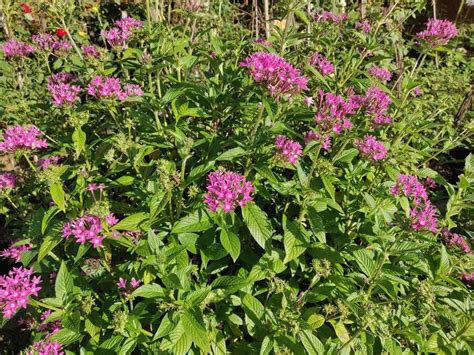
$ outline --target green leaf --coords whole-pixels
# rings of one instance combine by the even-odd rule
[[[329,194],[333,201],[335,201],[335,189],[330,177],[325,175],[320,177],[326,190]]]
[[[134,184],[135,178],[131,176],[122,176],[120,177],[111,183],[112,186],[129,186]]]
[[[44,234],[49,224],[54,217],[55,216],[60,212],[60,209],[56,206],[51,206],[46,212],[43,217],[41,223],[41,232],[44,236]]]
[[[147,219],[148,221],[149,217],[148,213],[143,212],[139,212],[129,216],[118,222],[113,228],[113,229],[118,230],[139,230],[141,225],[142,227],[144,223]]]
[[[151,298],[163,298],[164,294],[163,290],[161,286],[157,284],[147,284],[141,286],[135,290],[132,294],[132,296],[136,297]]]
[[[311,206],[307,209],[309,221],[311,229],[320,242],[325,243],[326,243],[326,238],[324,222],[322,218],[318,213],[314,207]]]
[[[270,353],[273,348],[273,341],[267,336],[266,335],[262,342],[259,355],[266,355],[270,354]]]
[[[176,327],[169,333],[169,337],[172,344],[172,350],[173,354],[178,355],[185,355],[190,349],[192,344],[192,340],[189,334],[185,330],[181,320]]]
[[[54,183],[50,185],[50,193],[53,200],[59,208],[63,211],[65,211],[65,194],[63,189],[62,184],[56,183]]]
[[[235,263],[240,253],[241,248],[241,244],[239,239],[236,234],[230,231],[225,230],[227,229],[222,229],[220,235],[220,241],[226,251],[229,253]]]
[[[172,231],[173,234],[196,232],[204,231],[209,229],[213,226],[213,222],[211,221],[208,213],[203,209],[198,209],[178,221],[173,228]]]
[[[271,239],[273,233],[272,232],[271,225],[267,217],[266,213],[259,208],[254,202],[249,202],[246,206],[242,207],[243,218],[251,234],[255,240],[261,247],[265,249],[270,246],[266,245]]]
[[[78,341],[79,340],[84,336],[70,329],[65,328],[61,329],[52,335],[49,339],[51,341],[57,341],[64,346],[66,346],[73,343]]]
[[[55,294],[56,298],[64,300],[67,295],[73,292],[73,288],[74,286],[72,277],[70,273],[68,272],[67,267],[64,261],[62,261],[59,271],[56,278],[55,285]]]
[[[354,148],[350,148],[341,152],[334,156],[332,162],[334,163],[338,161],[349,163],[353,160],[352,159],[358,155],[358,150]]]
[[[218,161],[228,161],[232,160],[237,157],[243,156],[249,154],[247,150],[246,152],[243,148],[239,147],[235,147],[235,148],[230,149],[223,153],[219,155],[216,159]]]
[[[302,344],[307,352],[307,353],[311,355],[326,354],[326,351],[324,346],[322,342],[314,335],[312,333],[310,330],[302,330],[298,333]]]
[[[295,259],[303,253],[306,249],[308,247],[309,237],[307,232],[299,222],[293,221],[288,223],[284,227],[284,246],[286,255],[285,256],[284,263],[288,263],[290,261]]]
[[[242,307],[249,318],[256,324],[261,324],[265,311],[264,307],[259,300],[250,294],[246,293],[242,298]]]
[[[162,98],[163,105],[164,104],[168,103],[183,95],[187,90],[187,88],[181,88],[170,88],[165,94]]]
[[[440,255],[439,264],[437,271],[437,275],[445,275],[448,273],[450,266],[449,256],[444,245],[441,245],[441,251]]]
[[[76,155],[76,159],[79,158],[80,154],[84,151],[86,142],[86,135],[84,131],[79,127],[76,127],[72,135],[72,139],[74,146]]]
[[[353,255],[358,265],[364,274],[365,274],[370,277],[373,277],[376,271],[376,264],[374,260],[371,259],[373,259],[373,255],[368,251],[364,249],[360,249],[353,252]]]
[[[182,317],[182,321],[183,327],[185,331],[191,338],[194,343],[206,354],[210,353],[210,344],[207,330],[202,323],[198,321],[193,313],[189,311],[185,311]]]

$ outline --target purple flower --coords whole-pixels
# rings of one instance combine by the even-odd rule
[[[334,71],[334,65],[327,59],[322,55],[319,53],[315,53],[310,57],[309,64],[314,67],[320,72],[322,76],[326,76],[332,74]]]
[[[313,105],[314,101],[315,100],[311,97],[304,97],[303,101],[306,106],[309,107]]]
[[[345,100],[341,97],[331,93],[327,93],[321,90],[319,93],[318,109],[315,115],[315,121],[326,131],[331,131],[337,134],[341,133],[345,130],[349,130],[352,128],[352,124],[348,116],[355,113],[359,107],[355,102]]]
[[[317,132],[313,131],[309,131],[304,134],[304,138],[305,144],[309,144],[312,141],[319,141],[323,150],[328,151],[330,150],[331,146],[331,140],[330,136],[326,135],[324,136]]]
[[[465,283],[469,289],[470,287],[471,289],[473,282],[474,284],[474,272],[468,273],[464,273],[466,272],[462,273],[461,273],[460,277],[461,281]]]
[[[143,92],[138,85],[132,84],[126,84],[123,91],[121,88],[121,84],[119,79],[117,78],[100,76],[96,76],[89,84],[87,90],[89,95],[93,96],[97,98],[103,98],[118,99],[121,101],[125,100],[128,96],[142,96]]]
[[[307,89],[308,78],[302,76],[298,70],[288,63],[282,58],[272,53],[260,52],[256,52],[244,60],[240,65],[249,68],[252,76],[256,82],[261,83],[266,86],[269,91],[271,96],[275,96],[284,95],[291,96]]]
[[[92,192],[97,190],[101,190],[101,191],[105,189],[106,187],[106,185],[102,183],[99,184],[95,183],[91,183],[87,186],[86,190]]]
[[[94,45],[86,45],[81,47],[82,53],[83,53],[85,57],[91,58],[95,58],[97,59],[101,57],[101,55],[98,47]]]
[[[338,15],[333,13],[329,11],[323,11],[315,15],[315,21],[318,22],[326,22],[336,24],[338,24],[345,20],[347,20],[347,14],[343,13]]]
[[[127,286],[127,282],[126,279],[120,277],[118,283],[117,281],[117,285],[119,289],[123,289],[125,290]]]
[[[139,86],[140,85],[132,84],[125,84],[123,91],[120,92],[118,96],[119,100],[123,101],[124,100],[128,97],[133,96],[137,96],[141,97],[144,94],[142,90]]]
[[[32,351],[28,351],[25,355],[64,355],[64,351],[61,351],[62,347],[62,345],[56,341],[41,340],[39,341],[34,343],[32,347],[33,349]]]
[[[7,172],[5,173],[0,173],[0,189],[13,189],[16,185],[16,175],[12,173]]]
[[[77,243],[84,244],[88,241],[96,248],[100,247],[105,237],[101,235],[102,229],[103,229],[100,218],[96,216],[92,215],[85,215],[75,219],[66,223],[63,227],[63,237],[67,237],[74,236]]]
[[[416,34],[418,37],[423,40],[431,46],[434,47],[442,45],[446,45],[453,37],[457,36],[458,32],[457,28],[451,21],[444,19],[429,19],[426,25],[426,29]]]
[[[38,286],[41,282],[41,277],[37,276],[33,276],[35,271],[31,268],[18,267],[20,268],[14,268],[9,271],[8,275],[0,275],[0,308],[2,308],[2,313],[5,318],[10,318],[21,308],[26,308],[28,303],[28,297],[33,296],[38,296],[38,292],[42,289]]]
[[[49,157],[43,158],[38,161],[38,165],[41,169],[45,170],[49,168],[52,165],[57,165],[59,161],[62,158],[59,156],[53,156]]]
[[[391,74],[387,69],[380,67],[372,67],[368,69],[368,73],[373,76],[377,78],[381,81],[383,82],[387,82],[391,80],[392,75]]]
[[[412,91],[412,95],[415,96],[420,96],[422,93],[422,89],[418,87],[414,88]]]
[[[363,140],[356,139],[354,143],[357,148],[359,149],[360,153],[366,156],[375,161],[380,160],[386,158],[388,151],[384,144],[376,139],[374,136],[366,134]]]
[[[115,27],[108,30],[105,30],[101,32],[101,34],[107,41],[109,45],[115,49],[124,49],[129,38],[130,34],[129,32],[125,32],[118,28]]]
[[[21,42],[13,39],[11,39],[0,46],[0,48],[4,53],[5,57],[11,59],[19,58],[27,56],[35,51],[34,47],[26,43]]]
[[[32,38],[33,41],[41,50],[48,51],[52,49],[53,44],[55,41],[52,35],[44,33],[42,34],[33,35]]]
[[[363,21],[361,21],[356,24],[356,28],[362,30],[365,34],[369,34],[371,30],[371,26],[369,22],[365,20]]]
[[[21,261],[21,257],[24,251],[30,250],[32,248],[32,244],[31,243],[27,243],[22,245],[16,246],[13,244],[8,248],[0,252],[0,256],[4,258],[9,258],[15,261],[15,262],[19,262]]]
[[[51,103],[56,106],[61,106],[65,105],[70,106],[79,99],[78,94],[82,91],[81,87],[76,85],[72,85],[71,83],[76,77],[72,74],[64,72],[52,75],[48,80],[48,89],[52,96]]]
[[[453,246],[457,247],[465,253],[470,253],[471,249],[469,243],[460,235],[456,233],[449,231],[449,229],[445,228],[442,231],[442,236],[444,241],[446,245],[453,247]]]
[[[302,149],[301,145],[297,142],[292,140],[285,136],[280,135],[275,138],[275,147],[277,151],[277,158],[282,160],[291,164],[296,164],[299,158],[302,154]]]
[[[56,41],[52,44],[51,48],[53,52],[57,55],[64,55],[68,53],[73,47],[70,41]]]
[[[387,94],[376,86],[371,86],[367,91],[364,96],[353,95],[349,100],[358,104],[365,109],[366,113],[372,117],[372,122],[375,127],[382,125],[387,125],[392,123],[392,118],[387,114],[388,109],[392,102],[388,94]]]
[[[124,32],[130,32],[134,29],[139,28],[143,26],[143,21],[141,21],[131,17],[124,17],[124,18],[117,20],[114,22],[115,26],[116,26]]]
[[[39,138],[42,134],[38,128],[34,126],[22,126],[18,125],[6,129],[3,135],[3,142],[0,142],[0,152],[14,152],[19,149],[32,150],[47,148],[48,144],[46,140]]]
[[[389,191],[394,195],[403,195],[414,200],[415,205],[419,205],[425,203],[428,199],[428,195],[425,186],[420,182],[416,176],[400,174],[397,178],[396,184]]]
[[[113,213],[109,213],[106,217],[105,219],[107,224],[110,226],[113,226],[117,224],[119,220],[117,219]]]
[[[204,200],[211,211],[215,212],[220,208],[227,213],[233,211],[238,205],[245,206],[248,202],[253,200],[251,194],[255,190],[251,183],[246,180],[245,177],[234,172],[215,171],[209,174],[207,188],[207,192],[204,196]]]
[[[438,221],[436,216],[437,212],[436,208],[435,208],[428,199],[424,205],[420,205],[416,206],[410,210],[411,223],[411,227],[416,231],[427,230],[437,234],[437,230],[438,232],[437,225]]]

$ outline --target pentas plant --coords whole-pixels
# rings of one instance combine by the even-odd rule
[[[143,96],[143,92],[139,86],[135,84],[126,84],[122,87],[120,80],[117,78],[110,77],[96,76],[89,84],[87,88],[88,94],[94,97],[99,99],[103,98],[110,99],[117,99],[123,101],[130,96]]]
[[[79,94],[81,91],[81,87],[77,85],[72,84],[76,77],[72,74],[63,72],[55,74],[48,78],[48,89],[52,97],[51,101],[53,105],[58,106],[71,105],[75,103],[79,98]]]
[[[102,234],[103,228],[101,219],[97,216],[93,215],[84,215],[66,223],[63,227],[63,237],[68,237],[73,236],[77,243],[84,244],[89,241],[93,246],[95,248],[102,246],[102,243],[105,238]]]
[[[42,137],[42,133],[37,127],[33,126],[23,126],[17,125],[6,129],[3,134],[3,141],[0,142],[0,152],[8,153],[9,152],[14,152],[20,150],[35,150],[47,148],[49,146],[47,140],[40,138]]]
[[[35,51],[34,47],[26,43],[11,39],[0,46],[0,48],[4,53],[5,57],[9,59],[16,59],[26,57]]]
[[[429,45],[434,47],[442,45],[446,45],[450,40],[458,35],[458,30],[454,23],[446,19],[429,19],[426,25],[426,29],[422,31],[417,33],[417,37],[424,41]]]
[[[26,251],[32,249],[32,246],[33,247],[31,243],[26,243],[28,244],[24,244],[16,246],[17,245],[13,244],[8,248],[0,252],[0,256],[3,258],[8,258],[13,260],[17,263],[21,261],[22,254]]]
[[[365,135],[364,140],[358,139],[354,140],[354,145],[358,148],[361,154],[375,161],[385,159],[388,154],[388,150],[385,146],[383,142],[377,140],[374,136],[370,135]]]
[[[371,67],[367,70],[369,74],[375,77],[381,81],[384,82],[390,81],[392,76],[390,72],[386,69],[381,67]]]
[[[295,164],[298,162],[298,158],[302,155],[302,149],[301,145],[297,142],[288,138],[287,136],[280,135],[275,138],[275,147],[277,151],[277,159],[287,162],[291,164]]]
[[[317,69],[321,74],[321,75],[326,76],[331,74],[334,73],[334,65],[326,58],[321,54],[319,53],[313,53],[310,58],[309,60],[309,64]]]

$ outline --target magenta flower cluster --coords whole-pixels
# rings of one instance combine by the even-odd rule
[[[51,101],[53,105],[58,106],[71,105],[79,99],[78,95],[81,91],[81,87],[76,85],[70,84],[75,80],[75,76],[72,74],[63,72],[52,75],[48,80],[48,89],[52,97]]]
[[[309,64],[317,69],[321,74],[321,75],[326,76],[332,74],[334,71],[334,65],[326,58],[321,54],[319,53],[313,53],[310,58],[309,60]]]
[[[381,81],[383,82],[387,82],[391,80],[392,75],[391,74],[387,69],[380,67],[372,67],[368,69],[368,73],[373,76],[377,78]]]
[[[365,34],[369,34],[371,30],[371,26],[369,22],[365,20],[356,23],[356,28],[362,30]]]
[[[99,217],[89,214],[87,214],[66,223],[63,227],[63,237],[68,237],[73,236],[76,240],[77,243],[84,244],[88,241],[92,244],[95,249],[101,246],[103,241],[105,238],[101,233],[103,229],[101,221]]]
[[[304,134],[304,138],[305,144],[308,144],[313,141],[319,141],[323,150],[328,151],[331,149],[331,137],[327,135],[324,136],[317,132],[310,130],[312,131],[309,131]]]
[[[469,273],[463,272],[465,273],[461,273],[460,277],[461,281],[465,283],[469,289],[470,288],[471,288],[474,283],[474,272]]]
[[[45,139],[41,139],[42,133],[37,127],[33,126],[23,126],[17,125],[6,129],[3,135],[3,142],[0,142],[0,152],[14,152],[18,150],[33,150],[47,148],[48,144]]]
[[[28,301],[28,297],[33,296],[38,296],[38,292],[42,289],[38,286],[41,282],[41,276],[33,276],[35,271],[31,268],[18,267],[9,271],[8,275],[0,275],[0,308],[2,308],[2,313],[5,318],[10,318],[21,308],[26,308]]]
[[[101,54],[98,47],[94,45],[86,45],[81,47],[82,52],[86,58],[93,58],[97,59],[101,57]]]
[[[32,350],[27,352],[27,355],[64,355],[64,351],[61,351],[62,347],[62,346],[59,342],[55,341],[41,340],[42,341],[35,342],[32,346]]]
[[[374,136],[367,134],[363,140],[357,138],[354,143],[357,148],[361,154],[375,161],[381,160],[387,157],[388,153],[388,150],[382,142],[377,140]]]
[[[13,189],[16,185],[16,175],[12,173],[6,172],[4,173],[0,173],[0,189]]]
[[[118,78],[108,77],[98,75],[91,81],[87,88],[88,94],[94,97],[99,98],[118,99],[121,101],[125,100],[128,96],[143,96],[143,92],[139,86],[134,84],[126,84],[122,89],[120,80]]]
[[[58,163],[61,158],[60,156],[53,156],[49,157],[43,158],[38,161],[38,166],[43,170],[45,170],[49,168],[50,166],[59,164]]]
[[[32,243],[29,243],[25,244],[16,246],[13,244],[8,248],[0,252],[0,256],[4,258],[9,258],[15,261],[15,262],[19,262],[21,261],[21,257],[23,253],[24,252],[31,249],[32,247]]]
[[[315,21],[320,22],[326,22],[336,24],[338,24],[342,22],[347,19],[347,14],[344,13],[340,14],[336,14],[332,12],[328,11],[323,11],[315,15]]]
[[[27,57],[27,56],[35,51],[34,47],[26,43],[11,39],[3,44],[0,48],[4,53],[5,57],[10,59],[15,58]]]
[[[288,163],[292,164],[296,164],[299,158],[302,154],[302,149],[301,145],[297,142],[288,138],[287,136],[280,135],[275,138],[275,147],[277,151],[277,158]]]
[[[470,253],[471,249],[469,243],[460,235],[456,233],[449,231],[449,229],[445,228],[442,231],[442,237],[445,244],[452,247],[457,247],[461,250],[466,253]]]
[[[68,41],[57,41],[52,35],[45,33],[41,34],[33,35],[32,38],[33,42],[37,45],[37,47],[44,51],[51,52],[58,55],[62,54],[66,54],[68,52],[72,49],[72,44]]]
[[[110,28],[112,29],[102,31],[101,34],[106,40],[110,46],[116,49],[125,48],[127,42],[132,34],[132,30],[136,28],[140,28],[143,24],[143,22],[130,17],[126,17],[116,21],[115,22],[116,27]]]
[[[345,130],[350,130],[353,126],[348,116],[356,113],[359,107],[358,104],[351,100],[347,101],[342,97],[337,95],[320,90],[317,105],[317,111],[315,115],[315,121],[325,131],[331,131],[337,134],[341,133]]]
[[[436,47],[436,46],[445,45],[453,38],[458,35],[458,30],[455,25],[455,24],[448,20],[444,19],[429,19],[426,25],[426,29],[416,34],[418,37],[423,40],[431,46]]]
[[[255,190],[251,183],[246,180],[245,177],[234,172],[215,171],[209,174],[207,188],[207,192],[204,196],[204,200],[211,211],[215,212],[220,208],[226,213],[231,212],[239,205],[244,206],[253,199],[251,195]]]
[[[309,79],[301,75],[298,69],[294,68],[291,64],[287,63],[284,59],[275,54],[263,52],[256,52],[245,59],[240,65],[249,68],[252,76],[255,81],[266,86],[269,91],[271,96],[275,96],[284,95],[291,96],[307,89],[307,84]]]
[[[353,96],[354,101],[358,102],[365,110],[368,115],[372,117],[372,122],[375,127],[382,125],[387,125],[392,123],[392,119],[387,112],[392,102],[388,94],[387,94],[376,86],[373,86],[369,88],[364,96]]]
[[[419,182],[416,176],[406,175],[401,174],[397,178],[397,182],[389,191],[394,195],[403,195],[412,200],[413,206],[410,210],[411,227],[416,231],[428,230],[436,234],[438,230],[437,226],[438,222],[437,217],[437,209],[434,207],[429,199],[425,186]]]

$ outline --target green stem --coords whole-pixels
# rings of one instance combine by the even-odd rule
[[[62,26],[66,31],[67,35],[75,50],[79,57],[83,60],[83,58],[82,54],[72,36],[71,35],[69,30],[65,22],[64,18],[61,18],[61,22]]]

